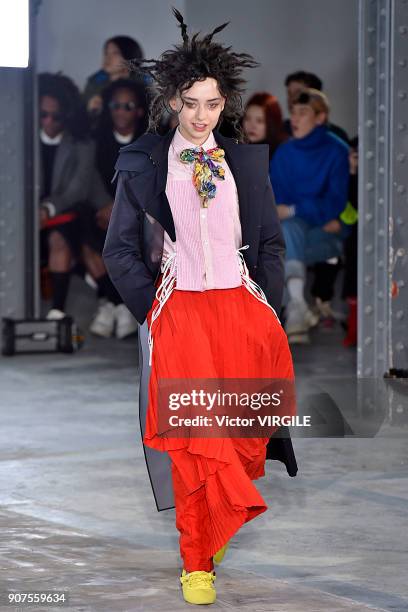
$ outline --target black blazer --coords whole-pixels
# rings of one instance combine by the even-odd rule
[[[176,240],[174,221],[165,191],[167,178],[168,152],[176,127],[163,136],[147,132],[133,143],[121,148],[115,168],[118,175],[118,185],[103,252],[103,258],[110,277],[126,305],[141,325],[153,303],[156,289],[155,282],[160,272],[164,235],[164,229],[172,240]],[[283,292],[285,245],[269,176],[269,145],[256,145],[242,144],[213,130],[217,144],[224,149],[226,160],[233,174],[237,186],[242,234],[242,244],[250,247],[242,252],[251,277],[263,290],[268,300],[279,316]]]

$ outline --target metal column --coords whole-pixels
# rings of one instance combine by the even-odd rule
[[[34,12],[38,6],[32,2],[30,20],[30,67],[25,69],[15,68],[0,68],[0,316],[16,318],[38,315],[39,296],[38,233],[38,207],[36,203],[34,151],[34,138],[38,131],[37,126],[36,97],[35,93],[36,81],[34,65]]]
[[[408,280],[404,242],[404,231],[407,227],[407,172],[406,159],[408,150],[407,109],[408,0],[360,0],[359,81],[359,245],[358,373],[358,377],[380,377],[391,367],[407,367],[406,315],[407,295],[406,285]]]
[[[408,364],[408,181],[408,0],[394,0],[391,28],[392,39],[391,52],[393,60],[391,74],[391,88],[392,94],[390,103],[391,109],[390,154],[390,181],[391,189],[390,193],[391,211],[390,233],[391,239],[390,259],[392,283],[392,291],[390,325],[391,329],[390,348],[390,367],[407,368]]]
[[[23,69],[14,69],[0,68],[0,157],[1,161],[0,180],[0,312],[2,316],[18,317],[25,315],[26,285],[25,266],[26,262],[25,231],[26,223],[25,214],[25,162],[24,105],[25,75]]]

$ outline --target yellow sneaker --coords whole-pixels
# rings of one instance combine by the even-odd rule
[[[225,553],[227,550],[229,546],[229,540],[222,548],[217,551],[213,557],[213,560],[215,564],[220,564],[224,557]]]
[[[183,568],[180,578],[184,598],[186,602],[194,604],[210,604],[215,602],[216,598],[216,590],[213,584],[216,578],[214,570],[210,572],[202,571],[195,571],[188,573]]]

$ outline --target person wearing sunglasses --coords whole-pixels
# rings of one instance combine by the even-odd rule
[[[147,127],[147,94],[144,86],[128,79],[120,79],[111,84],[105,91],[103,95],[103,110],[97,127],[94,133],[96,145],[96,164],[103,181],[105,188],[113,200],[115,189],[115,185],[111,183],[118,154],[121,147],[131,142],[144,133]]]
[[[42,73],[39,77],[40,175],[40,237],[41,259],[48,266],[52,289],[52,304],[47,316],[51,320],[65,317],[65,306],[74,260],[81,258],[80,224],[81,208],[88,196],[91,187],[94,164],[94,145],[90,137],[87,115],[78,89],[71,79],[61,74]]]
[[[146,130],[147,104],[145,88],[142,84],[128,79],[118,79],[103,92],[103,109],[94,136],[96,147],[96,167],[91,198],[95,206],[83,235],[85,263],[94,270],[92,276],[100,287],[98,293],[99,301],[89,329],[91,333],[104,337],[115,336],[120,339],[126,338],[137,330],[138,325],[136,320],[125,305],[109,279],[102,257],[102,251],[112,210],[116,184],[112,182],[114,167],[120,148],[131,142]]]

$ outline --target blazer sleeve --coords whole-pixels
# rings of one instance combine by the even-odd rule
[[[269,176],[267,176],[263,199],[262,216],[258,257],[256,281],[262,288],[268,301],[279,316],[282,304],[283,291],[284,287],[284,263],[286,247],[280,222],[278,215],[273,191]]]
[[[102,256],[111,280],[127,307],[139,323],[143,324],[155,298],[156,288],[151,274],[142,258],[142,246],[141,242],[143,214],[132,199],[132,195],[127,184],[128,176],[128,171],[119,171],[118,180],[113,208],[103,249]]]
[[[94,166],[92,176],[91,187],[90,185],[89,201],[95,209],[100,209],[112,203],[112,196],[108,192],[106,188],[100,173],[95,164]]]

